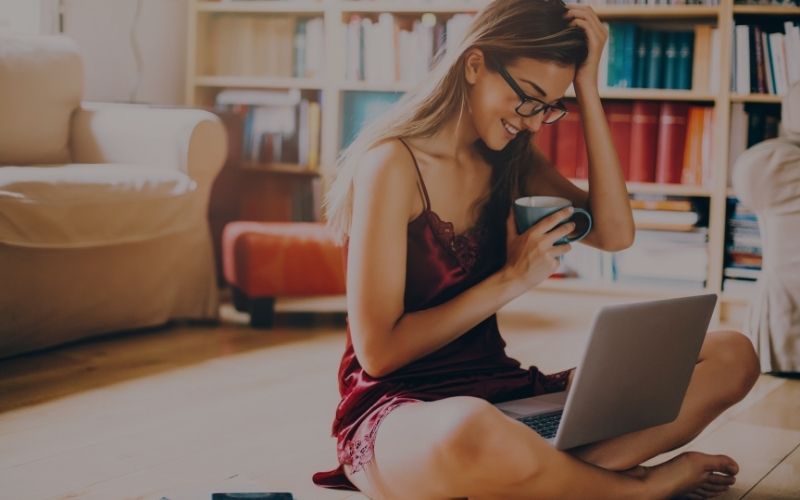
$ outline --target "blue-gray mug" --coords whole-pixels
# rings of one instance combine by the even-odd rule
[[[544,218],[553,213],[572,205],[571,201],[565,198],[548,196],[529,196],[516,199],[514,203],[515,216],[517,232],[521,234]],[[573,236],[574,232],[556,241],[556,246],[581,240],[590,232],[592,225],[592,217],[585,209],[575,208],[573,214],[559,223],[557,227],[569,222],[578,217],[583,217],[586,221],[585,225],[581,225],[576,220],[576,230],[581,232]]]

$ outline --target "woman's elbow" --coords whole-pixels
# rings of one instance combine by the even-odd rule
[[[390,365],[387,353],[385,349],[381,349],[374,345],[357,345],[355,342],[353,346],[359,364],[366,374],[373,378],[380,378],[388,374],[393,371]]]
[[[617,252],[622,251],[631,247],[635,240],[635,231],[631,231],[620,235],[616,235],[615,237],[602,240],[600,245],[603,250],[610,252]]]

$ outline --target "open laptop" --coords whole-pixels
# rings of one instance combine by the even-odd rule
[[[612,306],[601,309],[595,317],[590,337],[570,390],[495,404],[505,414],[525,423],[562,450],[606,439],[645,428],[670,422],[677,417],[700,351],[717,299],[716,293]]]

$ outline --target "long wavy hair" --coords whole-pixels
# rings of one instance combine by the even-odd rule
[[[580,27],[571,26],[564,16],[566,8],[562,0],[495,0],[477,14],[457,49],[437,56],[437,61],[429,77],[408,92],[388,111],[363,128],[354,141],[338,155],[336,176],[323,204],[328,222],[340,244],[344,242],[350,230],[353,202],[353,183],[363,154],[386,139],[430,137],[456,114],[460,125],[469,90],[465,75],[465,55],[472,47],[482,50],[487,68],[496,72],[499,65],[508,65],[522,57],[557,63],[566,66],[578,66],[586,59],[588,51],[586,35]],[[545,158],[531,147],[529,131],[523,131],[501,151],[492,151],[479,140],[477,146],[492,168],[492,183],[485,217],[491,217],[509,208],[511,199],[519,194],[529,172]],[[485,200],[476,200],[476,205]]]

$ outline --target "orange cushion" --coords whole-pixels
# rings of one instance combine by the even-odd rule
[[[344,258],[342,248],[335,244],[329,229],[322,223],[280,222],[234,222],[226,225],[223,234],[223,266],[226,280],[249,297],[306,296],[343,294],[345,290]]]

